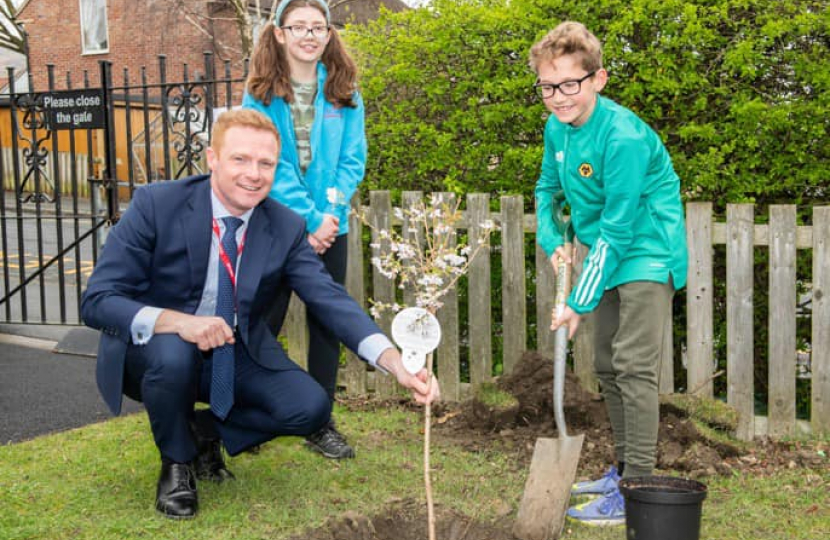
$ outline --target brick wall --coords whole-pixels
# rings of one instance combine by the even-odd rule
[[[243,65],[238,55],[221,46],[185,19],[185,12],[177,6],[177,0],[107,0],[107,12],[109,51],[102,54],[82,54],[79,0],[30,0],[19,15],[20,19],[27,20],[26,29],[29,35],[31,66],[35,89],[39,91],[48,89],[47,64],[55,65],[55,86],[59,89],[66,88],[67,71],[71,73],[72,84],[75,88],[83,86],[83,71],[88,70],[90,85],[99,85],[100,60],[109,60],[113,66],[113,81],[116,86],[124,83],[124,68],[128,70],[130,84],[140,84],[142,66],[146,67],[148,83],[159,82],[159,54],[167,56],[167,81],[181,81],[183,74],[183,64],[187,64],[190,81],[204,73],[204,51],[214,52],[218,74],[224,74],[223,58],[231,58],[234,75],[241,76]],[[216,28],[224,43],[234,40],[232,29],[226,24],[218,23],[222,28]],[[190,6],[205,12],[211,4],[202,0],[185,0]]]

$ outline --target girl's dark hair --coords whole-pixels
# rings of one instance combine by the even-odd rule
[[[266,105],[275,97],[281,98],[290,104],[295,100],[290,80],[290,69],[284,49],[275,36],[275,23],[269,23],[264,27],[252,56],[250,73],[246,82],[246,88],[249,94]],[[355,107],[354,94],[357,88],[357,71],[355,63],[348,54],[337,30],[331,26],[329,40],[321,59],[327,70],[328,75],[323,89],[326,100],[339,107]],[[318,3],[310,0],[295,0],[288,5],[282,15],[279,25],[291,11],[300,7],[312,7],[321,11]]]

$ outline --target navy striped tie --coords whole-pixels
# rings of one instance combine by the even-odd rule
[[[226,418],[233,404],[234,374],[234,344],[227,344],[214,349],[212,363],[211,392],[211,408],[214,414],[222,420]],[[218,272],[218,285],[216,307],[216,316],[222,317],[233,330],[234,326],[235,300],[234,284],[220,256]],[[223,221],[225,226],[225,231],[222,237],[221,244],[231,268],[235,271],[237,259],[237,251],[236,232],[243,223],[241,219],[234,217],[224,217]]]

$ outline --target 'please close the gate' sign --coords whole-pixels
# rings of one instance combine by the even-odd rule
[[[105,113],[103,93],[100,89],[87,89],[83,90],[64,91],[43,94],[43,106],[46,113],[49,128],[53,130],[68,129],[96,129],[103,128],[105,124]]]

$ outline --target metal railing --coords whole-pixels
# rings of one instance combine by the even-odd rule
[[[58,89],[54,66],[49,64],[47,90],[34,89],[30,78],[29,91],[16,93],[14,69],[8,68],[9,95],[0,95],[0,132],[11,135],[0,138],[0,243],[4,292],[0,297],[3,323],[80,324],[80,299],[85,280],[97,260],[107,226],[116,222],[137,186],[158,180],[175,179],[202,172],[212,124],[217,113],[240,103],[247,63],[243,66],[243,77],[233,77],[231,64],[225,61],[221,76],[217,76],[212,53],[205,53],[202,75],[183,66],[181,79],[168,81],[168,61],[160,55],[155,76],[151,79],[146,68],[140,68],[139,84],[130,84],[130,73],[124,68],[122,83],[116,83],[111,62],[100,62],[98,87],[91,82],[88,71],[83,72],[80,85],[74,83],[72,74],[67,72],[64,86]],[[62,96],[76,95],[80,89],[101,96],[103,125],[91,127],[55,126],[51,121],[49,103]]]

